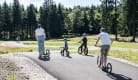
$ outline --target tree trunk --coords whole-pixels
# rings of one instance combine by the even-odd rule
[[[133,39],[130,41],[135,42],[137,41],[135,41],[136,35],[136,24],[134,22],[133,27]]]

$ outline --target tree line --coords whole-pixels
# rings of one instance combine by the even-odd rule
[[[53,0],[45,0],[42,6],[38,9],[35,5],[31,4],[26,8],[22,5],[20,4],[18,0],[14,0],[12,4],[8,5],[5,1],[1,6],[0,4],[0,39],[3,39],[8,40],[15,39],[18,35],[23,40],[34,39],[34,31],[37,27],[37,24],[41,24],[46,31],[49,38],[61,37],[62,35],[71,33],[76,34],[80,34],[84,33],[91,34],[95,34],[99,33],[99,29],[102,27],[106,28],[108,33],[115,34],[116,36],[116,40],[118,39],[118,35],[123,36],[133,36],[132,41],[135,41],[136,35],[138,34],[137,31],[138,27],[136,22],[138,17],[136,17],[137,8],[136,7],[137,5],[136,0],[135,1],[127,0],[120,0],[122,1],[114,0],[101,0],[102,4],[98,6],[91,5],[93,6],[89,7],[74,6],[74,8],[65,8],[63,5],[59,4],[58,5],[53,2]]]

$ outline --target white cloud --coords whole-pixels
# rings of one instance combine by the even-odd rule
[[[4,2],[5,1],[9,4],[13,2],[13,0],[4,0],[0,0],[0,4],[3,4]]]
[[[42,4],[43,4],[44,0],[34,0],[36,1],[32,0],[19,0],[21,5],[22,3],[25,7],[31,5],[29,4],[34,4],[35,6],[39,8]]]
[[[33,4],[37,7],[39,8],[42,4],[43,4],[44,0],[19,0],[20,4],[22,4],[26,7],[25,8],[31,4]],[[6,0],[6,1],[8,4],[13,3],[13,0]],[[5,0],[0,0],[0,4],[3,4]]]
[[[98,0],[53,0],[57,3],[60,3],[64,5],[66,7],[71,7],[79,5],[82,6],[91,6],[93,4],[94,5],[98,5],[102,3]]]
[[[91,6],[92,4],[95,5],[99,5],[100,3],[100,1],[98,0],[55,0],[53,1],[57,4],[60,3],[66,7],[71,7],[79,5],[82,6]],[[30,4],[32,3],[33,4],[37,7],[39,8],[42,4],[43,5],[44,0],[19,0],[20,4],[22,4],[26,7]],[[6,0],[7,4],[8,2],[8,4],[13,3],[13,0]],[[3,3],[5,0],[0,0],[0,4],[4,4]]]

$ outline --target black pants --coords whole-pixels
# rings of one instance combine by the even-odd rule
[[[81,47],[81,52],[84,46],[85,50],[87,47],[87,43],[83,43],[82,45],[81,43],[80,49]]]

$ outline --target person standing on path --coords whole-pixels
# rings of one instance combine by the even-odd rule
[[[35,31],[35,37],[38,42],[38,48],[39,54],[40,54],[45,53],[45,49],[44,42],[46,38],[46,34],[44,29],[42,28],[41,24],[38,24],[38,27]],[[42,52],[43,53],[41,53],[41,52]]]
[[[107,32],[106,33],[104,28],[101,28],[100,31],[100,35],[99,33],[98,38],[95,45],[96,47],[100,39],[102,43],[101,48],[101,66],[99,66],[103,69],[107,68],[106,67],[107,58],[108,52],[110,48],[110,44],[111,45],[113,41],[110,36]]]

